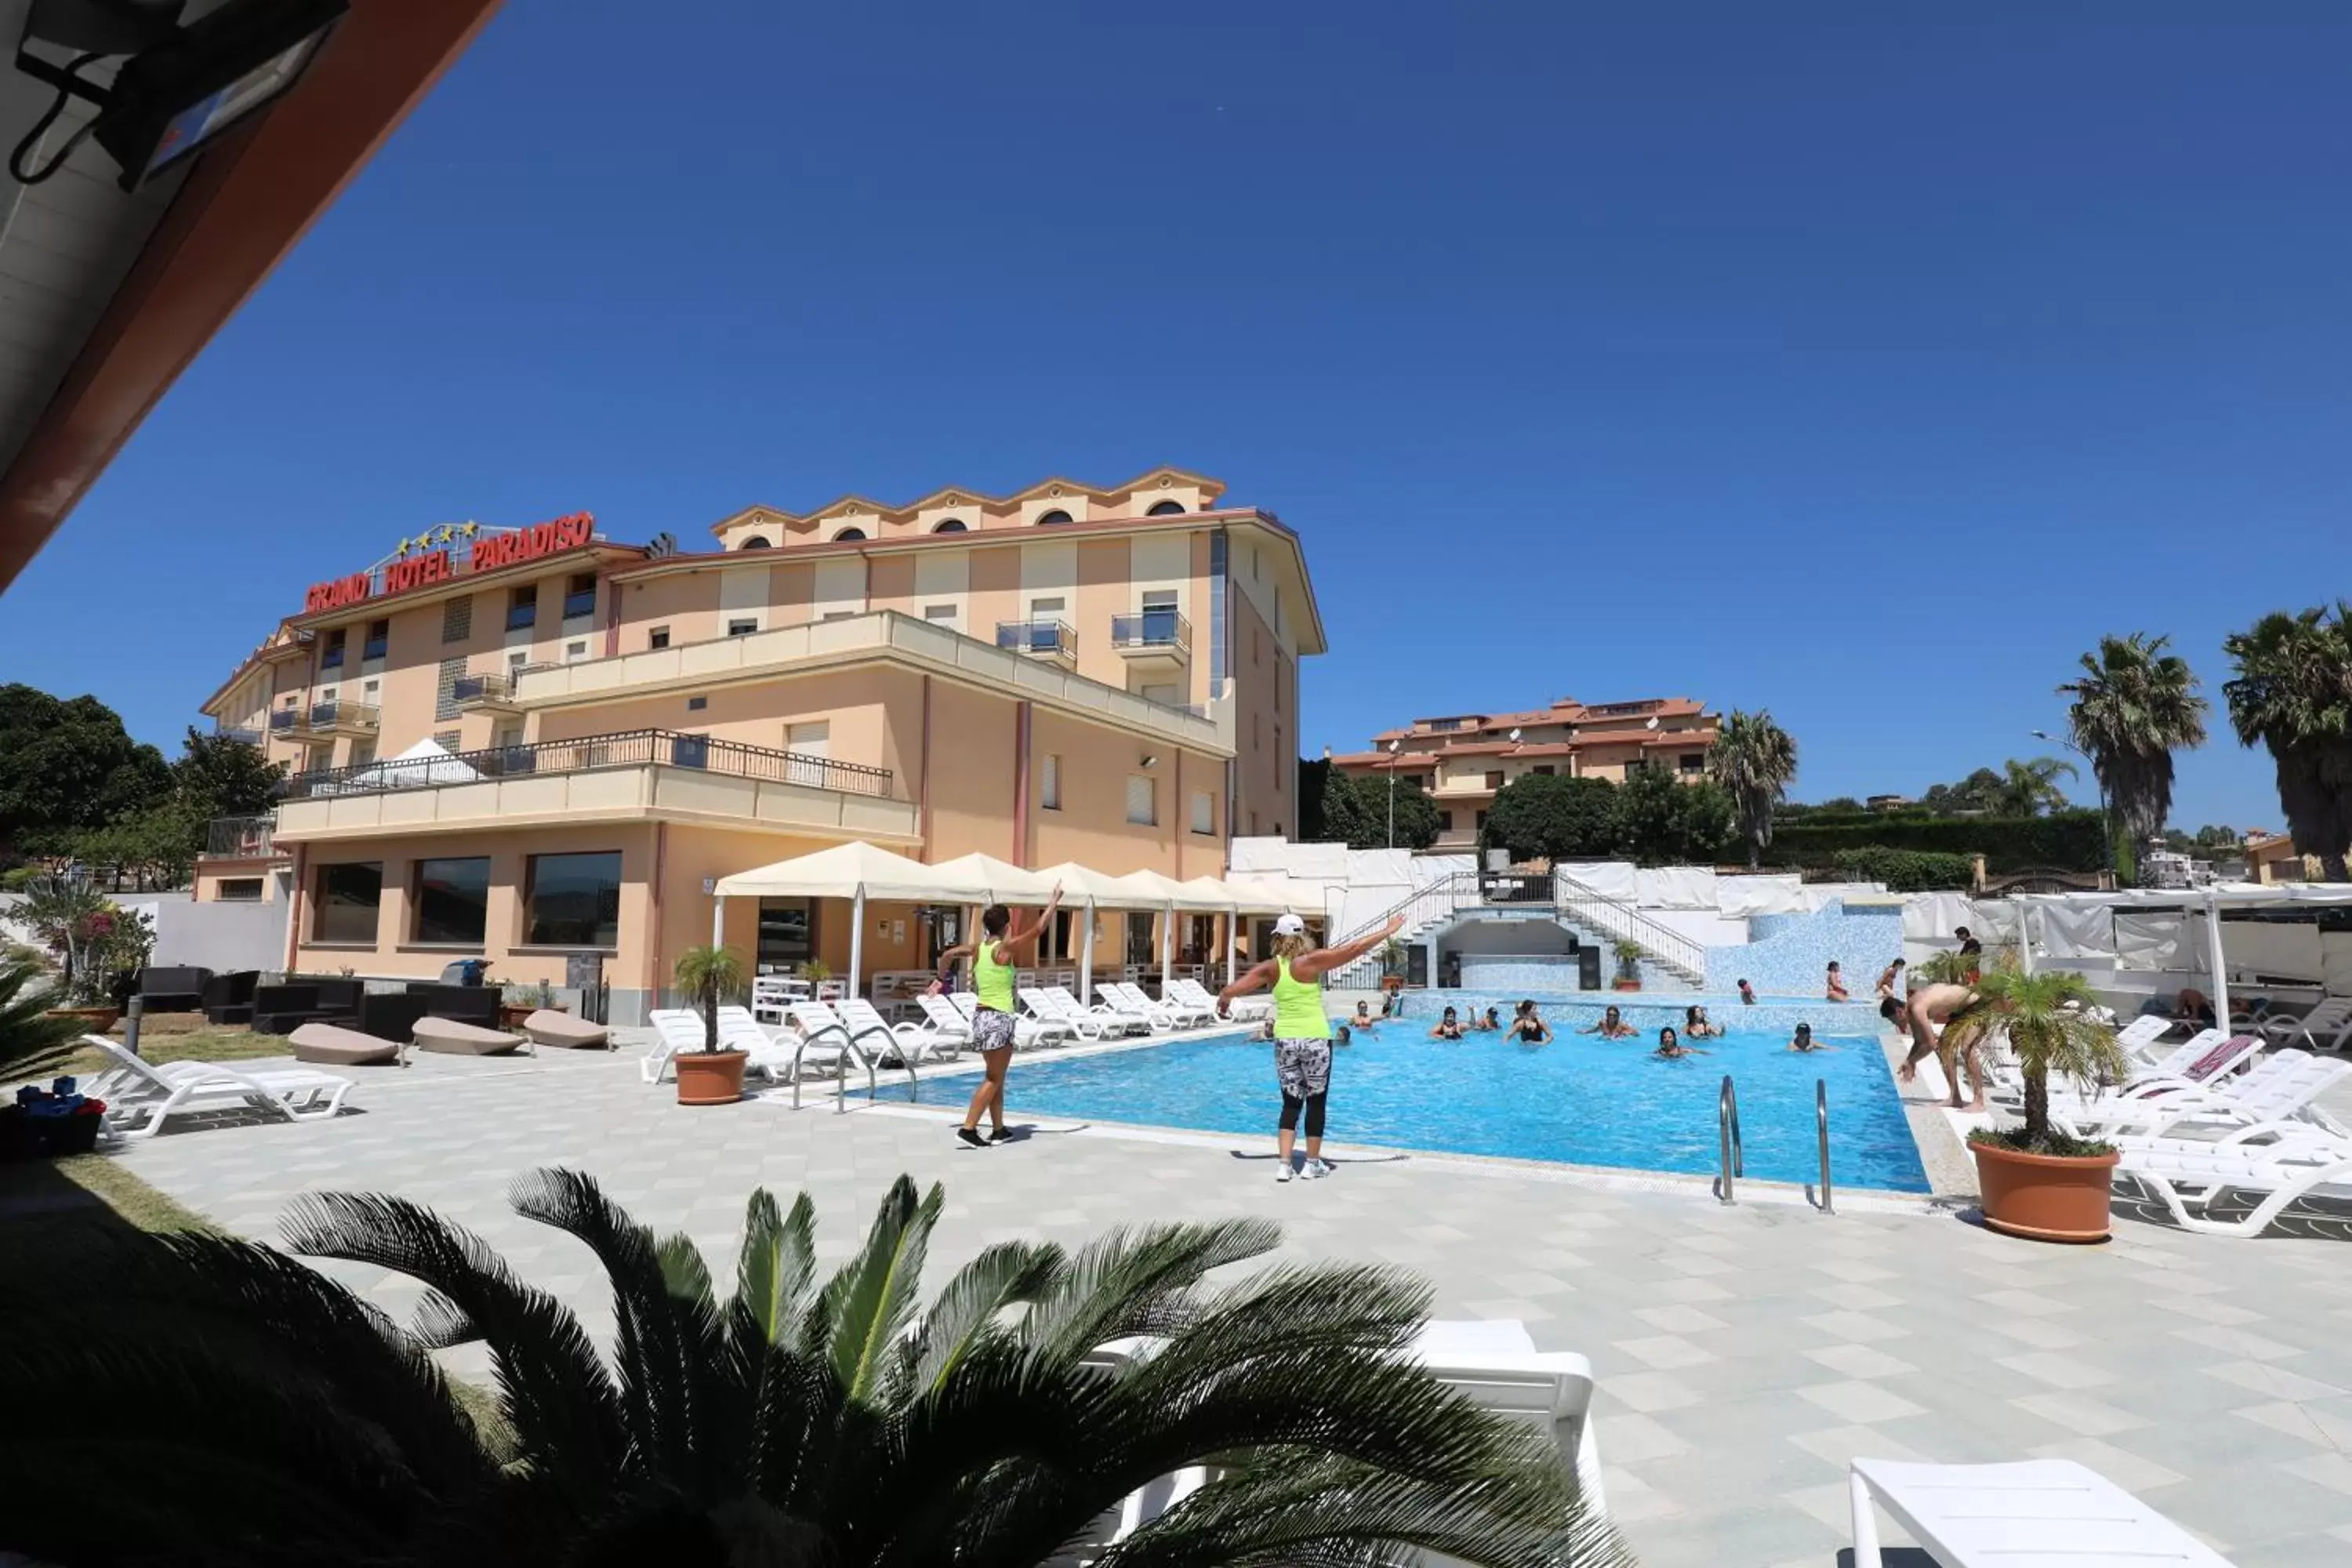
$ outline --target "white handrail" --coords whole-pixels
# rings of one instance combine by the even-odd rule
[[[1706,973],[1706,949],[1702,944],[1642,914],[1636,908],[1588,888],[1557,868],[1553,876],[1558,908],[1608,935],[1631,941],[1703,983]]]

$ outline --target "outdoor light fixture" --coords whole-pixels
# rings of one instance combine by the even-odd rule
[[[1139,765],[1144,768],[1149,769],[1156,765],[1157,760],[1156,754],[1150,753],[1142,753]]]
[[[190,24],[180,24],[185,0],[34,0],[16,58],[17,70],[58,89],[58,97],[12,153],[9,171],[22,184],[37,184],[55,174],[84,137],[93,137],[121,168],[120,188],[129,193],[293,87],[348,7],[349,0],[227,0]],[[27,170],[26,161],[75,96],[97,106],[97,113],[38,169]],[[111,58],[121,58],[110,85],[95,82],[80,74],[92,62]],[[63,64],[31,52],[35,43],[76,53]]]

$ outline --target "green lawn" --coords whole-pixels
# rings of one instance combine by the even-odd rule
[[[224,1061],[291,1055],[291,1047],[284,1037],[258,1034],[245,1028],[199,1027],[183,1031],[158,1029],[151,1023],[142,1028],[139,1053],[145,1059],[158,1064],[178,1061]],[[87,1075],[103,1070],[108,1062],[95,1048],[83,1047],[45,1078],[58,1073]],[[110,1036],[119,1041],[121,1034],[120,1026]]]

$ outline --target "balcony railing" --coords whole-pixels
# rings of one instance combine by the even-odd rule
[[[305,716],[299,710],[289,708],[274,710],[268,716],[268,729],[274,733],[281,733],[293,731],[302,726]]]
[[[213,731],[215,737],[239,742],[250,745],[260,745],[265,738],[264,731],[255,728],[233,726],[216,723]]]
[[[1054,619],[1032,619],[997,623],[996,645],[999,648],[1065,658],[1076,658],[1077,647],[1076,632],[1066,623]]]
[[[206,858],[227,859],[259,859],[272,858],[275,853],[273,843],[274,818],[267,816],[215,818],[207,825]]]
[[[379,724],[380,711],[375,705],[338,700],[315,704],[310,709],[308,725],[312,731],[338,728],[374,728]]]
[[[580,773],[653,765],[688,769],[848,794],[890,797],[893,775],[890,770],[746,745],[707,736],[659,730],[642,730],[568,740],[512,745],[430,758],[384,760],[359,765],[299,773],[285,781],[283,798],[295,799],[439,788],[510,777]]]
[[[1112,622],[1112,643],[1122,651],[1148,650],[1171,652],[1179,656],[1189,656],[1192,631],[1187,618],[1172,609],[1150,609],[1138,614],[1114,616]]]
[[[506,674],[490,674],[457,677],[453,681],[451,690],[452,700],[458,703],[487,701],[494,702],[510,700],[512,694],[512,682]]]

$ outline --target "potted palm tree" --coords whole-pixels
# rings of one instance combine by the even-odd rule
[[[1976,983],[1977,999],[1950,1020],[1943,1036],[1948,1063],[1972,1046],[1980,1048],[2003,1037],[2018,1061],[2023,1082],[2021,1127],[1971,1133],[1985,1224],[2005,1234],[2043,1240],[2083,1242],[2105,1240],[2109,1234],[2112,1173],[2119,1156],[2112,1146],[2056,1132],[2051,1126],[2048,1088],[2053,1073],[2084,1086],[2121,1079],[2128,1065],[2112,1030],[2087,1014],[2095,998],[2082,975],[2063,971],[2027,974],[2011,967],[1986,972]]]
[[[1384,942],[1380,951],[1382,972],[1381,986],[1384,993],[1393,994],[1402,990],[1407,971],[1408,956],[1405,944],[1391,936]]]
[[[743,964],[730,948],[702,944],[680,953],[674,969],[674,981],[678,990],[693,1000],[703,1016],[705,1039],[701,1052],[679,1052],[673,1059],[677,1074],[677,1100],[681,1105],[731,1104],[740,1099],[747,1052],[720,1048],[717,1013],[723,998],[740,993],[745,983]]]
[[[1639,963],[1644,952],[1641,944],[1628,938],[1618,938],[1611,944],[1616,962],[1613,989],[1622,992],[1639,992],[1642,987]]]

